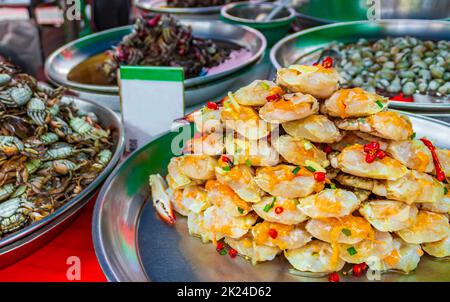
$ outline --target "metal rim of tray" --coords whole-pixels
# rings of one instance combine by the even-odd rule
[[[57,74],[51,67],[60,55],[66,51],[79,44],[86,43],[91,40],[114,34],[118,32],[124,31],[124,35],[130,31],[133,25],[126,25],[128,26],[118,27],[97,33],[78,39],[67,44],[54,51],[45,62],[45,76],[54,84],[60,86],[66,86],[73,89],[82,91],[105,94],[119,94],[119,86],[108,86],[84,84],[67,80],[70,70],[66,70]],[[252,35],[252,38],[258,40],[259,47],[253,51],[252,56],[244,62],[224,71],[214,74],[192,78],[184,81],[186,89],[193,86],[210,83],[212,81],[221,79],[228,75],[232,74],[252,64],[262,57],[267,47],[267,40],[261,32],[248,26],[230,24],[220,21],[206,21],[180,20],[181,23],[185,23],[192,26],[196,24],[200,27],[205,26],[210,26],[225,27],[229,29],[238,29],[243,30],[242,34],[246,33]],[[235,41],[234,42],[243,47],[247,45],[241,45]]]
[[[74,97],[70,97],[70,100],[80,103],[86,103],[91,106],[97,107],[104,111],[113,122],[112,124],[116,129],[113,130],[117,131],[117,141],[113,155],[110,161],[103,171],[98,175],[96,179],[77,196],[66,203],[50,215],[37,222],[34,223],[12,234],[0,239],[0,250],[8,249],[8,247],[14,245],[14,243],[28,236],[33,237],[32,235],[40,231],[45,232],[45,227],[50,224],[61,216],[65,215],[70,216],[67,213],[74,209],[77,209],[77,205],[81,203],[85,203],[84,199],[88,197],[92,197],[93,192],[99,187],[118,163],[123,153],[125,145],[124,129],[120,119],[112,110],[88,100],[81,99]]]
[[[110,188],[116,178],[134,158],[144,154],[146,149],[157,140],[171,133],[167,131],[155,137],[143,147],[135,151],[114,170],[105,182],[98,196],[94,209],[92,228],[92,234],[95,252],[102,270],[109,281],[117,282],[124,281],[151,281],[151,277],[146,272],[141,260],[138,241],[138,230],[141,219],[142,211],[146,201],[143,201],[137,215],[133,219],[135,223],[133,230],[127,229],[127,234],[136,236],[133,238],[128,238],[135,245],[127,247],[126,254],[133,257],[134,265],[125,265],[122,267],[114,267],[109,253],[117,253],[114,248],[108,248],[103,236],[103,211],[107,205],[106,198]],[[450,123],[445,122],[424,116],[400,111],[401,113],[413,118],[433,123],[450,129]],[[134,275],[135,279],[130,279],[126,277],[127,273],[131,271]],[[187,233],[181,236],[189,236]],[[110,225],[108,222],[104,225]],[[162,224],[165,222],[158,221]],[[309,280],[314,281],[315,279]]]
[[[331,28],[339,28],[362,25],[370,25],[382,29],[384,25],[413,24],[423,24],[427,26],[432,26],[429,24],[439,24],[448,26],[450,29],[450,22],[442,20],[432,20],[404,19],[385,19],[387,20],[373,21],[355,21],[329,24],[308,29],[295,33],[284,38],[274,45],[270,53],[270,59],[274,67],[277,69],[283,68],[283,67],[277,58],[281,48],[290,42],[298,39],[305,35],[312,33],[325,31]],[[434,103],[412,103],[406,102],[390,101],[390,107],[401,110],[422,110],[426,111],[445,110],[450,111],[450,104]],[[354,38],[357,39],[358,35]],[[409,34],[413,36],[413,33]],[[333,41],[329,41],[330,44]]]

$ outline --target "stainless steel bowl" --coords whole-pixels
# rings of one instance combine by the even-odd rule
[[[77,196],[58,209],[52,214],[37,222],[6,237],[0,239],[0,267],[7,265],[17,260],[38,248],[48,240],[52,236],[57,234],[56,230],[62,230],[65,221],[74,217],[77,212],[89,201],[103,182],[118,163],[123,153],[124,147],[124,131],[121,120],[118,115],[113,112],[109,109],[98,105],[90,101],[69,97],[64,97],[64,101],[74,101],[77,106],[82,110],[86,112],[93,112],[98,116],[100,124],[105,127],[109,127],[112,131],[114,145],[113,156],[110,162],[94,181]]]
[[[185,8],[169,7],[166,0],[135,0],[134,2],[136,7],[145,12],[152,13],[158,13],[173,14],[177,16],[178,18],[183,19],[208,20],[218,20],[220,15],[220,11],[223,5],[218,6],[202,7]],[[264,2],[264,0],[253,0],[252,3]]]
[[[331,42],[336,41],[346,43],[356,42],[360,38],[371,40],[389,37],[404,36],[413,36],[425,40],[450,40],[450,22],[446,21],[410,20],[382,20],[377,22],[363,21],[359,21],[331,24],[313,28],[296,33],[285,38],[280,41],[272,48],[270,56],[272,63],[277,69],[288,66],[292,64],[310,64],[318,59],[322,50],[328,46]],[[416,103],[398,102],[390,101],[390,107],[410,111],[423,110],[427,110],[431,111],[442,110],[450,111],[450,103],[439,103],[423,102],[425,97],[416,94],[414,98],[422,101]]]
[[[175,227],[170,227],[159,219],[152,206],[148,178],[150,174],[159,173],[166,176],[168,163],[173,155],[171,151],[171,142],[178,132],[171,132],[161,136],[134,153],[111,174],[100,192],[94,211],[92,230],[95,250],[100,264],[109,281],[217,281],[324,281],[324,279],[311,279],[288,274],[289,264],[280,256],[275,261],[254,266],[249,262],[241,258],[220,257],[212,244],[203,244],[200,239],[190,236],[187,229],[186,219],[179,217]],[[450,262],[436,262],[429,257],[424,256],[415,274],[408,275],[390,274],[382,275],[382,281],[450,281]],[[409,115],[419,138],[424,135],[441,147],[450,148],[448,137],[450,125],[439,121],[415,115]],[[350,274],[343,279],[350,281],[359,281],[364,279],[353,278]]]
[[[118,95],[119,91],[118,86],[108,86],[84,84],[68,80],[69,72],[82,62],[91,57],[110,49],[113,46],[118,44],[126,34],[131,33],[132,25],[113,29],[88,36],[72,42],[55,51],[47,60],[45,66],[45,72],[50,81],[57,85],[65,86],[80,92],[105,96]],[[205,21],[184,20],[182,23],[192,27],[194,35],[204,38],[226,41],[239,45],[248,49],[249,53],[248,58],[238,60],[222,71],[212,74],[185,80],[185,90],[195,89],[206,84],[223,79],[230,75],[235,74],[258,61],[264,53],[267,43],[265,37],[258,31],[248,27],[228,24],[218,21],[213,21],[209,22]],[[188,99],[187,102],[189,106],[204,100]]]
[[[375,1],[359,0],[294,0],[293,5],[300,19],[305,25],[312,26],[341,22],[364,20],[368,20],[375,8],[377,12],[376,18],[380,19],[428,19],[433,20],[450,18],[450,2],[439,0],[412,0],[408,1],[398,0],[379,0]]]

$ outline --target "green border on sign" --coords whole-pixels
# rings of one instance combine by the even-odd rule
[[[184,82],[184,71],[182,67],[166,67],[144,66],[120,66],[120,78],[123,80],[135,80],[158,81],[181,82]]]

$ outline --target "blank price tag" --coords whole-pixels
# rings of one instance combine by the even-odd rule
[[[152,67],[130,66],[122,66],[120,70],[119,82],[121,99],[121,109],[126,133],[127,151],[131,152],[143,146],[156,136],[171,129],[173,121],[184,116],[184,73],[182,68],[176,67]]]

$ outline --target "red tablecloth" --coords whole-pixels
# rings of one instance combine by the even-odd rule
[[[59,235],[42,248],[27,257],[8,267],[0,269],[0,282],[11,281],[50,281],[54,282],[67,281],[73,281],[67,279],[67,273],[73,265],[66,264],[68,258],[74,256],[79,258],[80,264],[80,281],[86,282],[101,281],[106,281],[96,258],[93,246],[91,234],[91,225],[93,206],[96,200],[91,200],[87,206],[81,210],[80,214],[71,225]]]

